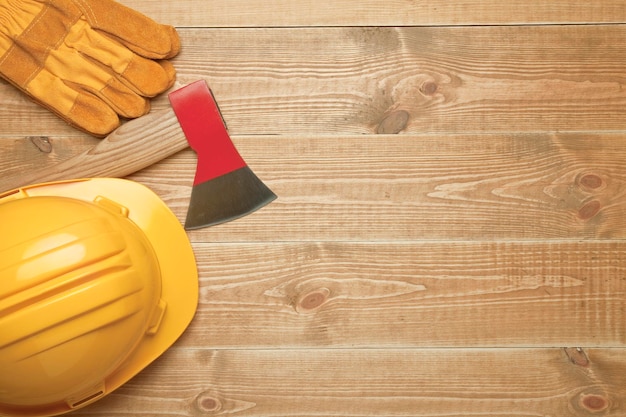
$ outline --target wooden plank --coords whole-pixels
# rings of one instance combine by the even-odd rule
[[[626,9],[622,0],[604,0],[598,3],[585,0],[509,0],[505,2],[494,0],[459,0],[452,2],[444,0],[425,0],[421,1],[387,0],[382,4],[377,0],[335,0],[331,1],[295,0],[257,0],[235,1],[221,0],[208,2],[201,0],[181,0],[174,2],[163,2],[147,0],[124,0],[123,3],[161,22],[183,27],[261,27],[310,26],[406,26],[429,25],[467,25],[609,23],[620,23],[626,21]]]
[[[256,213],[231,223],[192,232],[190,236],[196,241],[390,241],[454,239],[616,239],[625,237],[626,173],[623,162],[626,158],[626,134],[518,134],[514,135],[375,135],[310,137],[262,136],[235,136],[234,141],[251,168],[279,196],[278,200]],[[185,218],[197,158],[190,149],[129,177],[151,187],[163,198],[181,220]],[[6,140],[0,155],[0,177],[26,169],[46,166],[86,148],[92,142],[50,137],[50,152],[40,152],[30,140]]]
[[[194,243],[201,283],[199,308],[182,344],[187,347],[226,348],[319,347],[529,347],[574,346],[626,347],[626,293],[625,266],[626,243],[621,241],[524,242],[310,243]]]
[[[615,417],[623,415],[623,399],[626,395],[626,363],[624,349],[510,349],[488,350],[461,349],[389,350],[241,350],[225,351],[173,349],[126,385],[102,400],[73,414],[77,416],[105,415],[117,417],[169,415],[174,416],[227,415],[250,416],[411,416],[507,416],[516,417],[539,416],[561,416],[582,417],[592,415]]]
[[[526,27],[363,28],[327,28],[212,30],[184,31],[186,48],[176,61],[182,83],[206,76],[212,86],[233,134],[317,134],[396,132],[422,133],[623,130],[626,122],[626,94],[623,64],[626,60],[626,50],[620,45],[626,34],[626,26],[590,26]]]
[[[279,134],[302,135],[393,133],[459,133],[626,130],[626,92],[623,65],[626,60],[626,49],[622,47],[626,25],[600,26],[433,27],[299,28],[180,29],[184,50],[176,59],[179,86],[204,77],[211,84],[233,135]],[[17,91],[6,86],[0,89],[0,101],[9,103],[14,111],[0,113],[3,135],[55,136],[76,133],[42,109],[20,97]],[[166,97],[161,95],[154,103],[155,109],[168,106]]]
[[[279,196],[278,200],[256,213],[234,222],[192,232],[195,241],[366,241],[458,239],[607,239],[624,237],[625,173],[623,163],[626,157],[626,136],[618,135],[563,135],[347,136],[307,138],[261,137],[235,138],[236,142],[251,168]],[[156,190],[182,220],[185,216],[194,169],[195,153],[184,152],[132,177]]]
[[[0,124],[3,128],[0,132],[0,144],[4,148],[5,139],[12,140],[18,137],[47,137],[61,136],[65,137],[70,136],[83,138],[87,135],[70,126],[51,112],[32,101],[23,93],[3,79],[0,79],[0,102],[3,104],[0,112]]]
[[[2,178],[8,177],[54,165],[75,156],[97,144],[98,139],[86,135],[75,137],[54,137],[38,135],[36,136],[8,137],[0,138],[0,144],[2,151],[0,154],[0,184],[2,184]],[[2,186],[0,186],[0,192],[4,191]]]

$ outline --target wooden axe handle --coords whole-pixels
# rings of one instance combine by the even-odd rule
[[[173,110],[170,108],[155,112],[127,122],[102,140],[95,146],[84,152],[52,166],[31,172],[0,178],[0,192],[36,183],[52,181],[97,177],[123,177],[153,164],[167,157],[188,147],[188,143]]]

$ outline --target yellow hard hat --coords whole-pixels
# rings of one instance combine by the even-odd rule
[[[125,383],[170,347],[186,328],[194,316],[198,299],[198,276],[192,248],[182,225],[165,204],[149,189],[135,182],[119,179],[89,179],[36,185],[0,194],[0,416],[50,416],[65,413],[92,403]]]

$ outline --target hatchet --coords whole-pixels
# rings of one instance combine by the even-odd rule
[[[0,193],[34,183],[92,177],[123,177],[153,164],[190,146],[197,153],[198,161],[185,225],[185,229],[195,229],[226,222],[246,215],[264,206],[277,197],[250,169],[238,152],[230,138],[218,106],[206,82],[201,80],[192,83],[170,93],[169,97],[172,108],[149,114],[140,118],[129,121],[102,140],[92,148],[55,165],[33,172],[0,178]]]

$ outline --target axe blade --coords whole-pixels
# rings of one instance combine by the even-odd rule
[[[220,111],[210,90],[205,81],[199,80],[169,94],[169,99],[175,114],[191,148],[197,153],[198,161],[185,226],[188,230],[201,228],[222,223],[242,217],[266,205],[276,199],[276,195],[259,179],[247,165],[236,149],[229,136]]]
[[[275,194],[257,177],[249,167],[245,166],[229,173],[200,184],[194,185],[185,223],[185,229],[190,230],[209,226],[237,219],[261,208],[277,198]]]

